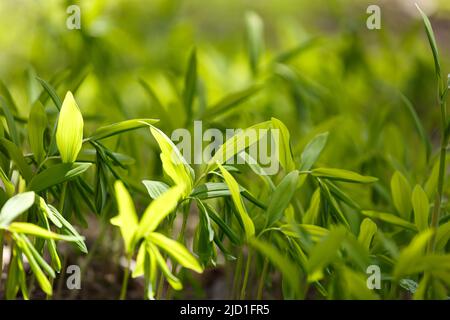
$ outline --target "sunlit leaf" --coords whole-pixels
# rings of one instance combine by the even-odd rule
[[[186,268],[196,271],[198,273],[202,273],[203,269],[200,265],[196,259],[183,245],[178,242],[167,237],[159,233],[152,232],[148,234],[147,239],[160,248],[166,252],[181,265]]]
[[[15,219],[20,215],[26,211],[34,204],[35,200],[35,192],[27,192],[21,193],[16,195],[8,200],[4,205],[0,211],[0,227],[6,227]]]
[[[313,176],[322,178],[327,179],[347,182],[354,183],[372,183],[377,181],[378,179],[374,177],[368,176],[364,176],[354,172],[346,170],[333,168],[319,168],[311,170],[311,173]]]
[[[239,185],[231,174],[218,163],[219,168],[230,191],[233,202],[236,207],[237,211],[242,222],[246,237],[249,238],[255,234],[255,230],[253,222],[249,216],[240,196]]]
[[[416,185],[413,190],[412,195],[412,204],[414,211],[414,220],[417,227],[420,232],[428,228],[429,206],[429,201],[427,196],[425,192],[420,185]]]
[[[118,180],[114,184],[116,199],[118,206],[118,215],[111,219],[111,224],[115,225],[119,227],[125,244],[125,249],[128,253],[133,251],[134,239],[136,231],[138,227],[138,220],[134,205],[130,195],[125,187],[122,182]]]
[[[71,163],[75,162],[82,146],[84,121],[79,108],[71,92],[68,91],[63,102],[59,115],[56,136],[56,143],[61,156],[62,161],[66,163]]]
[[[391,189],[392,197],[395,207],[402,218],[406,220],[409,220],[411,210],[412,210],[411,198],[411,194],[412,194],[410,185],[406,178],[397,170],[392,177],[391,182]]]

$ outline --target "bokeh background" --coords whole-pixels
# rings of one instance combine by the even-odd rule
[[[436,84],[433,61],[421,20],[413,3],[418,2],[432,20],[441,54],[443,69],[449,71],[450,1],[444,0],[319,0],[311,1],[289,0],[247,0],[241,1],[219,0],[153,0],[149,1],[127,0],[46,1],[2,0],[0,4],[0,80],[7,86],[19,108],[19,118],[27,119],[31,104],[42,90],[36,76],[44,79],[53,85],[61,97],[68,90],[73,90],[86,122],[86,133],[101,125],[129,118],[161,118],[159,125],[167,134],[177,128],[191,128],[193,119],[204,119],[204,126],[244,128],[273,116],[282,120],[290,130],[294,149],[298,154],[309,140],[319,132],[330,131],[329,142],[319,161],[327,166],[349,169],[379,177],[382,181],[372,200],[362,195],[361,200],[382,207],[389,197],[388,184],[393,171],[400,170],[413,181],[423,178],[433,162],[426,162],[426,153],[401,93],[410,100],[434,146],[438,141],[439,110],[436,99]],[[137,181],[148,178],[155,179],[162,174],[155,145],[148,133],[138,131],[119,141],[109,141],[124,153],[135,154],[135,165],[130,167],[128,175]],[[194,46],[197,50],[199,85],[194,117],[190,119],[183,109],[180,97],[189,54]],[[262,90],[229,112],[205,118],[200,117],[208,108],[227,94],[254,86],[261,85]],[[263,31],[263,44],[256,72],[249,66],[246,16],[256,13],[261,19]],[[381,7],[381,30],[370,30],[366,27],[367,7],[373,3]],[[81,10],[81,30],[70,30],[66,27],[67,7],[73,4],[79,5]],[[116,282],[106,270],[94,275],[96,282],[90,296],[108,297],[99,287]],[[98,234],[98,220],[78,222],[89,225],[88,233],[94,239]],[[206,293],[207,297],[221,297],[215,290]],[[120,238],[112,236],[112,246],[119,246]],[[207,288],[209,281],[206,274],[203,280]],[[107,257],[111,253],[105,248],[103,254]],[[145,200],[145,191],[139,196]]]

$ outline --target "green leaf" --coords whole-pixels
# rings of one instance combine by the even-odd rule
[[[50,208],[46,203],[43,198],[39,197],[39,208],[46,218],[50,219],[55,226],[59,228],[62,228],[62,224]]]
[[[408,221],[410,217],[410,213],[412,209],[411,198],[411,194],[412,194],[410,185],[406,178],[397,170],[392,177],[391,182],[391,190],[393,202],[395,207],[402,218]]]
[[[341,227],[337,227],[339,228],[331,229],[329,235],[311,249],[311,253],[307,264],[308,274],[308,282],[313,282],[321,280],[324,276],[323,269],[331,263],[337,258],[341,245],[344,240],[346,236],[346,230]]]
[[[341,289],[343,294],[342,299],[355,300],[378,300],[379,298],[374,290],[369,289],[367,285],[367,274],[355,272],[354,270],[348,267],[344,266],[339,266],[337,269],[341,279],[340,284],[342,285]]]
[[[68,91],[61,108],[59,115],[56,133],[56,143],[61,156],[62,161],[65,163],[71,163],[75,162],[82,146],[83,138],[83,129],[84,123],[82,115],[76,102],[71,92]]]
[[[181,290],[183,287],[181,281],[176,277],[171,272],[166,264],[166,262],[159,251],[153,244],[149,243],[147,245],[153,253],[155,257],[155,261],[156,261],[164,276],[170,285],[174,290]]]
[[[370,249],[371,243],[373,238],[377,232],[377,226],[371,219],[367,218],[365,218],[362,222],[360,226],[360,232],[359,230],[358,240],[361,244],[362,246],[368,250]]]
[[[47,189],[51,187],[73,179],[86,171],[91,165],[91,163],[60,163],[46,169],[41,172],[34,177],[30,182],[28,186],[28,190],[31,190],[36,192],[40,192]]]
[[[5,138],[0,138],[0,150],[4,150],[4,153],[8,155],[11,160],[15,163],[21,174],[26,181],[29,181],[33,175],[33,173],[30,167],[27,163],[23,155],[21,150],[13,143]]]
[[[240,91],[234,92],[226,96],[212,106],[207,108],[205,112],[202,115],[201,119],[214,119],[224,113],[234,109],[254,95],[260,91],[261,87],[256,85]]]
[[[349,228],[350,228],[350,226],[346,216],[345,216],[340,207],[339,204],[331,193],[328,186],[324,183],[321,181],[319,181],[319,186],[322,194],[325,200],[325,204],[329,205],[330,212],[334,215],[335,220],[336,220],[342,223]]]
[[[214,155],[209,161],[206,171],[208,172],[214,170],[218,167],[218,164],[222,164],[232,158],[237,154],[249,147],[260,140],[266,136],[267,132],[272,126],[272,121],[268,121],[259,123],[244,130],[239,132],[225,142],[217,151]]]
[[[62,231],[66,234],[71,235],[80,240],[79,240],[75,242],[76,246],[80,249],[80,251],[84,253],[88,253],[88,251],[85,243],[84,242],[83,238],[71,224],[57,211],[57,209],[50,205],[48,205],[49,209],[51,210],[53,215],[58,219],[62,226]]]
[[[154,200],[150,204],[145,211],[139,223],[136,236],[138,239],[155,230],[163,219],[177,207],[178,202],[181,198],[184,192],[185,185],[178,185],[169,189]]]
[[[163,169],[165,173],[169,176],[176,185],[184,185],[186,186],[184,195],[188,195],[191,191],[193,186],[194,172],[192,168],[188,165],[186,161],[183,157],[178,149],[168,137],[160,130],[155,127],[151,126],[150,130],[152,134],[156,140],[161,150],[160,156],[163,164]]]
[[[255,74],[258,72],[258,66],[260,58],[262,54],[264,44],[263,33],[263,22],[259,15],[252,11],[248,11],[245,15],[246,28],[248,45],[248,49],[249,61],[252,72]]]
[[[62,264],[61,266],[61,261],[58,254],[57,247],[55,240],[51,239],[49,239],[45,242],[47,242],[47,247],[52,263],[53,268],[59,273],[61,270]],[[46,213],[41,211],[40,214],[41,217],[44,222],[44,225],[45,229],[50,230],[50,226]],[[44,200],[40,197],[40,202],[45,204]],[[55,218],[55,221],[58,221],[62,228],[62,224]],[[48,211],[52,211],[49,208]],[[53,212],[52,215],[54,217]]]
[[[231,193],[226,183],[218,182],[207,182],[195,188],[192,192],[190,196],[198,198],[203,200],[208,199],[220,197],[231,196]],[[257,206],[265,210],[267,206],[261,202],[245,188],[239,185],[239,189],[242,196]]]
[[[414,108],[414,107],[408,98],[402,94],[400,94],[400,98],[404,103],[410,115],[414,122],[415,127],[425,147],[426,151],[427,159],[428,159],[431,153],[432,149],[431,143],[425,130],[423,127],[421,122]]]
[[[362,213],[367,216],[374,219],[378,219],[388,223],[408,229],[413,231],[417,231],[417,229],[415,225],[395,215],[389,213],[385,213],[376,211],[367,210],[363,210]]]
[[[33,235],[39,237],[47,239],[59,240],[70,241],[79,241],[84,239],[79,237],[73,236],[61,235],[45,229],[34,224],[25,222],[13,222],[6,228],[11,232],[13,232]]]
[[[313,194],[310,201],[309,207],[304,216],[302,222],[306,224],[315,224],[318,222],[320,211],[320,188],[317,188]]]
[[[11,198],[5,203],[0,212],[0,227],[6,227],[15,219],[20,215],[26,211],[34,204],[35,200],[35,192],[26,192],[18,194]]]
[[[298,292],[300,288],[300,274],[297,266],[289,259],[287,257],[285,253],[278,250],[273,245],[262,240],[253,237],[249,240],[249,244],[258,251],[265,257],[280,271],[283,276],[288,282],[292,288],[294,290]]]
[[[286,235],[290,237],[295,238],[301,239],[301,232],[305,232],[309,236],[313,242],[317,242],[321,240],[328,235],[329,231],[322,227],[316,225],[308,224],[285,224],[280,227],[280,230]]]
[[[225,181],[230,191],[233,202],[236,208],[243,225],[244,231],[247,239],[248,239],[255,234],[255,230],[253,222],[249,216],[247,212],[240,196],[239,188],[238,184],[231,174],[218,163],[218,165]]]
[[[329,133],[325,132],[315,136],[305,147],[302,153],[301,158],[301,164],[300,169],[301,171],[310,170],[320,155],[324,148],[327,142]]]
[[[183,245],[176,241],[168,238],[159,233],[152,232],[148,234],[147,239],[162,249],[166,252],[181,265],[186,268],[196,271],[198,273],[202,273],[203,269],[200,265],[196,259]]]
[[[153,200],[157,198],[169,189],[170,187],[166,184],[164,182],[151,180],[143,180],[142,182],[146,188],[150,196]]]
[[[428,178],[425,184],[424,189],[429,199],[433,199],[437,189],[439,174],[439,167],[440,163],[439,159],[437,160],[436,160],[433,166],[431,173]]]
[[[299,172],[296,170],[291,172],[284,177],[280,183],[276,188],[272,195],[266,212],[267,218],[267,227],[272,225],[281,218],[283,214],[290,202],[296,190],[299,177]]]
[[[134,239],[136,231],[138,227],[138,219],[133,202],[130,195],[125,187],[122,182],[119,180],[114,183],[116,199],[119,211],[118,215],[114,217],[110,220],[111,224],[119,227],[124,241],[125,247],[125,251],[128,253],[133,252],[134,246]]]
[[[272,117],[271,119],[272,125],[272,131],[277,130],[279,136],[278,139],[275,139],[278,143],[279,160],[284,169],[288,172],[293,171],[296,166],[293,157],[292,149],[290,143],[290,134],[288,129],[283,122],[277,119]]]
[[[20,142],[17,129],[15,122],[14,117],[9,105],[5,101],[1,96],[0,99],[1,104],[3,112],[3,113],[6,119],[6,123],[8,127],[8,132],[10,136],[12,141],[17,145],[20,145]]]
[[[21,237],[27,245],[36,261],[47,275],[51,277],[51,278],[55,278],[55,273],[51,266],[50,266],[37,250],[27,236],[20,234],[15,233],[13,237],[17,240],[17,237]]]
[[[53,101],[57,109],[60,110],[63,103],[56,92],[52,85],[49,84],[49,83],[42,79],[38,77],[37,78],[37,79],[40,83],[44,89],[49,95]]]
[[[429,201],[427,196],[425,192],[420,185],[416,185],[413,190],[412,195],[412,204],[414,211],[414,220],[417,227],[420,232],[428,228],[428,220],[430,207],[429,206]]]
[[[400,279],[405,276],[409,275],[416,272],[418,261],[422,258],[426,248],[428,242],[433,234],[432,230],[426,230],[416,235],[411,241],[408,246],[401,251],[396,264],[394,268],[393,274],[396,279]]]
[[[17,244],[21,249],[27,258],[29,264],[42,290],[48,295],[52,295],[52,287],[49,281],[42,270],[35,258],[35,257],[27,243],[24,239],[26,237],[16,234],[15,239]]]
[[[31,149],[34,155],[35,160],[39,164],[43,161],[45,156],[44,141],[44,134],[47,128],[48,120],[45,111],[44,107],[38,102],[33,105],[31,109],[28,122],[28,137],[30,144]]]
[[[208,215],[219,227],[227,236],[233,244],[240,244],[240,241],[238,235],[231,228],[219,215],[213,207],[206,203],[202,203],[205,207]],[[200,202],[200,199],[196,201]]]
[[[129,131],[134,130],[141,128],[148,127],[152,124],[156,123],[160,120],[154,119],[133,119],[119,122],[98,128],[90,137],[86,138],[86,141],[95,140],[99,140],[103,139]]]
[[[437,251],[439,251],[444,250],[450,238],[450,221],[439,226],[436,234],[435,249]]]
[[[183,100],[184,106],[186,111],[189,116],[189,118],[192,117],[193,111],[193,104],[197,88],[197,64],[196,51],[194,47],[191,52],[189,58],[188,66],[185,77],[183,95]]]
[[[420,8],[416,3],[416,6],[420,13],[422,17],[427,35],[430,46],[432,50],[434,61],[435,66],[435,70],[437,77],[442,78],[441,75],[441,69],[439,59],[439,55],[437,46],[436,41],[434,35],[433,29],[431,25],[430,21],[426,15]]]
[[[313,176],[326,179],[333,180],[348,182],[353,183],[372,183],[377,181],[378,179],[374,177],[368,176],[363,176],[357,173],[350,171],[341,169],[329,168],[318,168],[312,170],[311,173]]]
[[[15,187],[7,176],[6,174],[0,166],[0,179],[3,184],[5,191],[6,195],[10,197],[13,196],[13,195],[15,191]]]

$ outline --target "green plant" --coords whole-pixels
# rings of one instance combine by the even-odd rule
[[[386,29],[369,34],[340,20],[356,21],[353,9],[344,18],[326,10],[327,20],[340,30],[333,34],[309,15],[325,8],[320,2],[295,2],[304,21],[285,8],[273,2],[244,13],[242,4],[231,10],[218,2],[211,3],[206,20],[200,1],[189,14],[176,2],[143,4],[117,0],[105,9],[98,4],[82,9],[87,13],[82,30],[67,34],[51,23],[32,25],[41,39],[34,44],[24,78],[20,53],[28,52],[29,34],[2,50],[13,62],[0,65],[5,83],[0,82],[0,274],[6,274],[6,281],[0,281],[0,295],[9,298],[91,298],[90,283],[107,288],[91,297],[161,299],[182,298],[283,299],[448,299],[450,283],[448,147],[450,128],[446,107],[448,85],[442,71],[449,60],[439,55],[430,20],[421,12],[433,58],[429,59],[417,38],[414,21],[396,34],[388,32],[390,11],[386,9]],[[268,167],[250,151],[266,140],[274,141],[265,152],[275,151],[279,171],[268,173]],[[65,268],[73,262],[81,266],[83,288],[80,292],[64,290]],[[228,137],[215,148],[203,148],[211,142],[197,131],[196,121],[201,121],[201,129],[224,133],[231,128],[246,128]],[[184,155],[183,145],[197,144],[196,135],[204,139],[192,149],[213,152],[206,162],[194,165]],[[241,32],[233,17],[242,13],[246,40],[244,50],[237,45]],[[175,144],[174,130],[182,128],[193,135]],[[439,108],[424,108],[437,90]],[[379,270],[379,287],[369,286],[373,270]],[[118,16],[124,5],[131,12],[127,17]],[[53,26],[52,38],[48,38],[48,26]],[[218,296],[211,283],[222,288]],[[436,121],[440,121],[440,131],[434,131]],[[123,27],[113,29],[111,20]],[[149,5],[152,19],[145,16]],[[34,68],[49,81],[39,78]],[[437,89],[429,77],[436,77]],[[56,66],[62,69],[49,76]]]

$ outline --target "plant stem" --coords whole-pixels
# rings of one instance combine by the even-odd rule
[[[257,292],[257,300],[261,300],[262,298],[262,294],[264,286],[264,284],[266,276],[268,270],[269,262],[267,258],[264,259],[264,260],[262,272],[260,278],[258,287]]]
[[[237,263],[235,269],[233,283],[231,295],[230,294],[231,299],[234,299],[237,289],[238,284],[240,281],[242,269],[242,263],[243,255],[242,251],[241,251],[237,260]]]
[[[162,298],[163,291],[164,285],[164,276],[162,272],[161,271],[158,283],[157,293],[156,294],[157,298],[161,300]]]
[[[59,212],[63,215],[64,215],[63,213],[65,201],[67,190],[67,181],[63,183],[63,185],[61,195],[59,206]]]
[[[251,260],[252,256],[252,252],[249,248],[248,252],[246,264],[242,286],[240,295],[240,299],[243,300],[245,299],[247,286],[249,276]]]
[[[442,127],[441,132],[441,144],[440,148],[439,169],[437,192],[435,199],[431,222],[431,227],[434,231],[431,237],[429,244],[428,251],[433,252],[435,249],[436,234],[436,230],[438,226],[441,210],[441,205],[446,172],[446,150],[449,140],[449,136],[446,132],[447,128],[446,96],[447,94],[447,90],[443,93],[439,89],[439,100],[441,112]]]
[[[125,300],[126,299],[126,295],[129,277],[130,275],[130,269],[132,254],[129,254],[127,257],[127,265],[125,269],[124,274],[121,290],[120,297],[119,299],[121,300]]]

